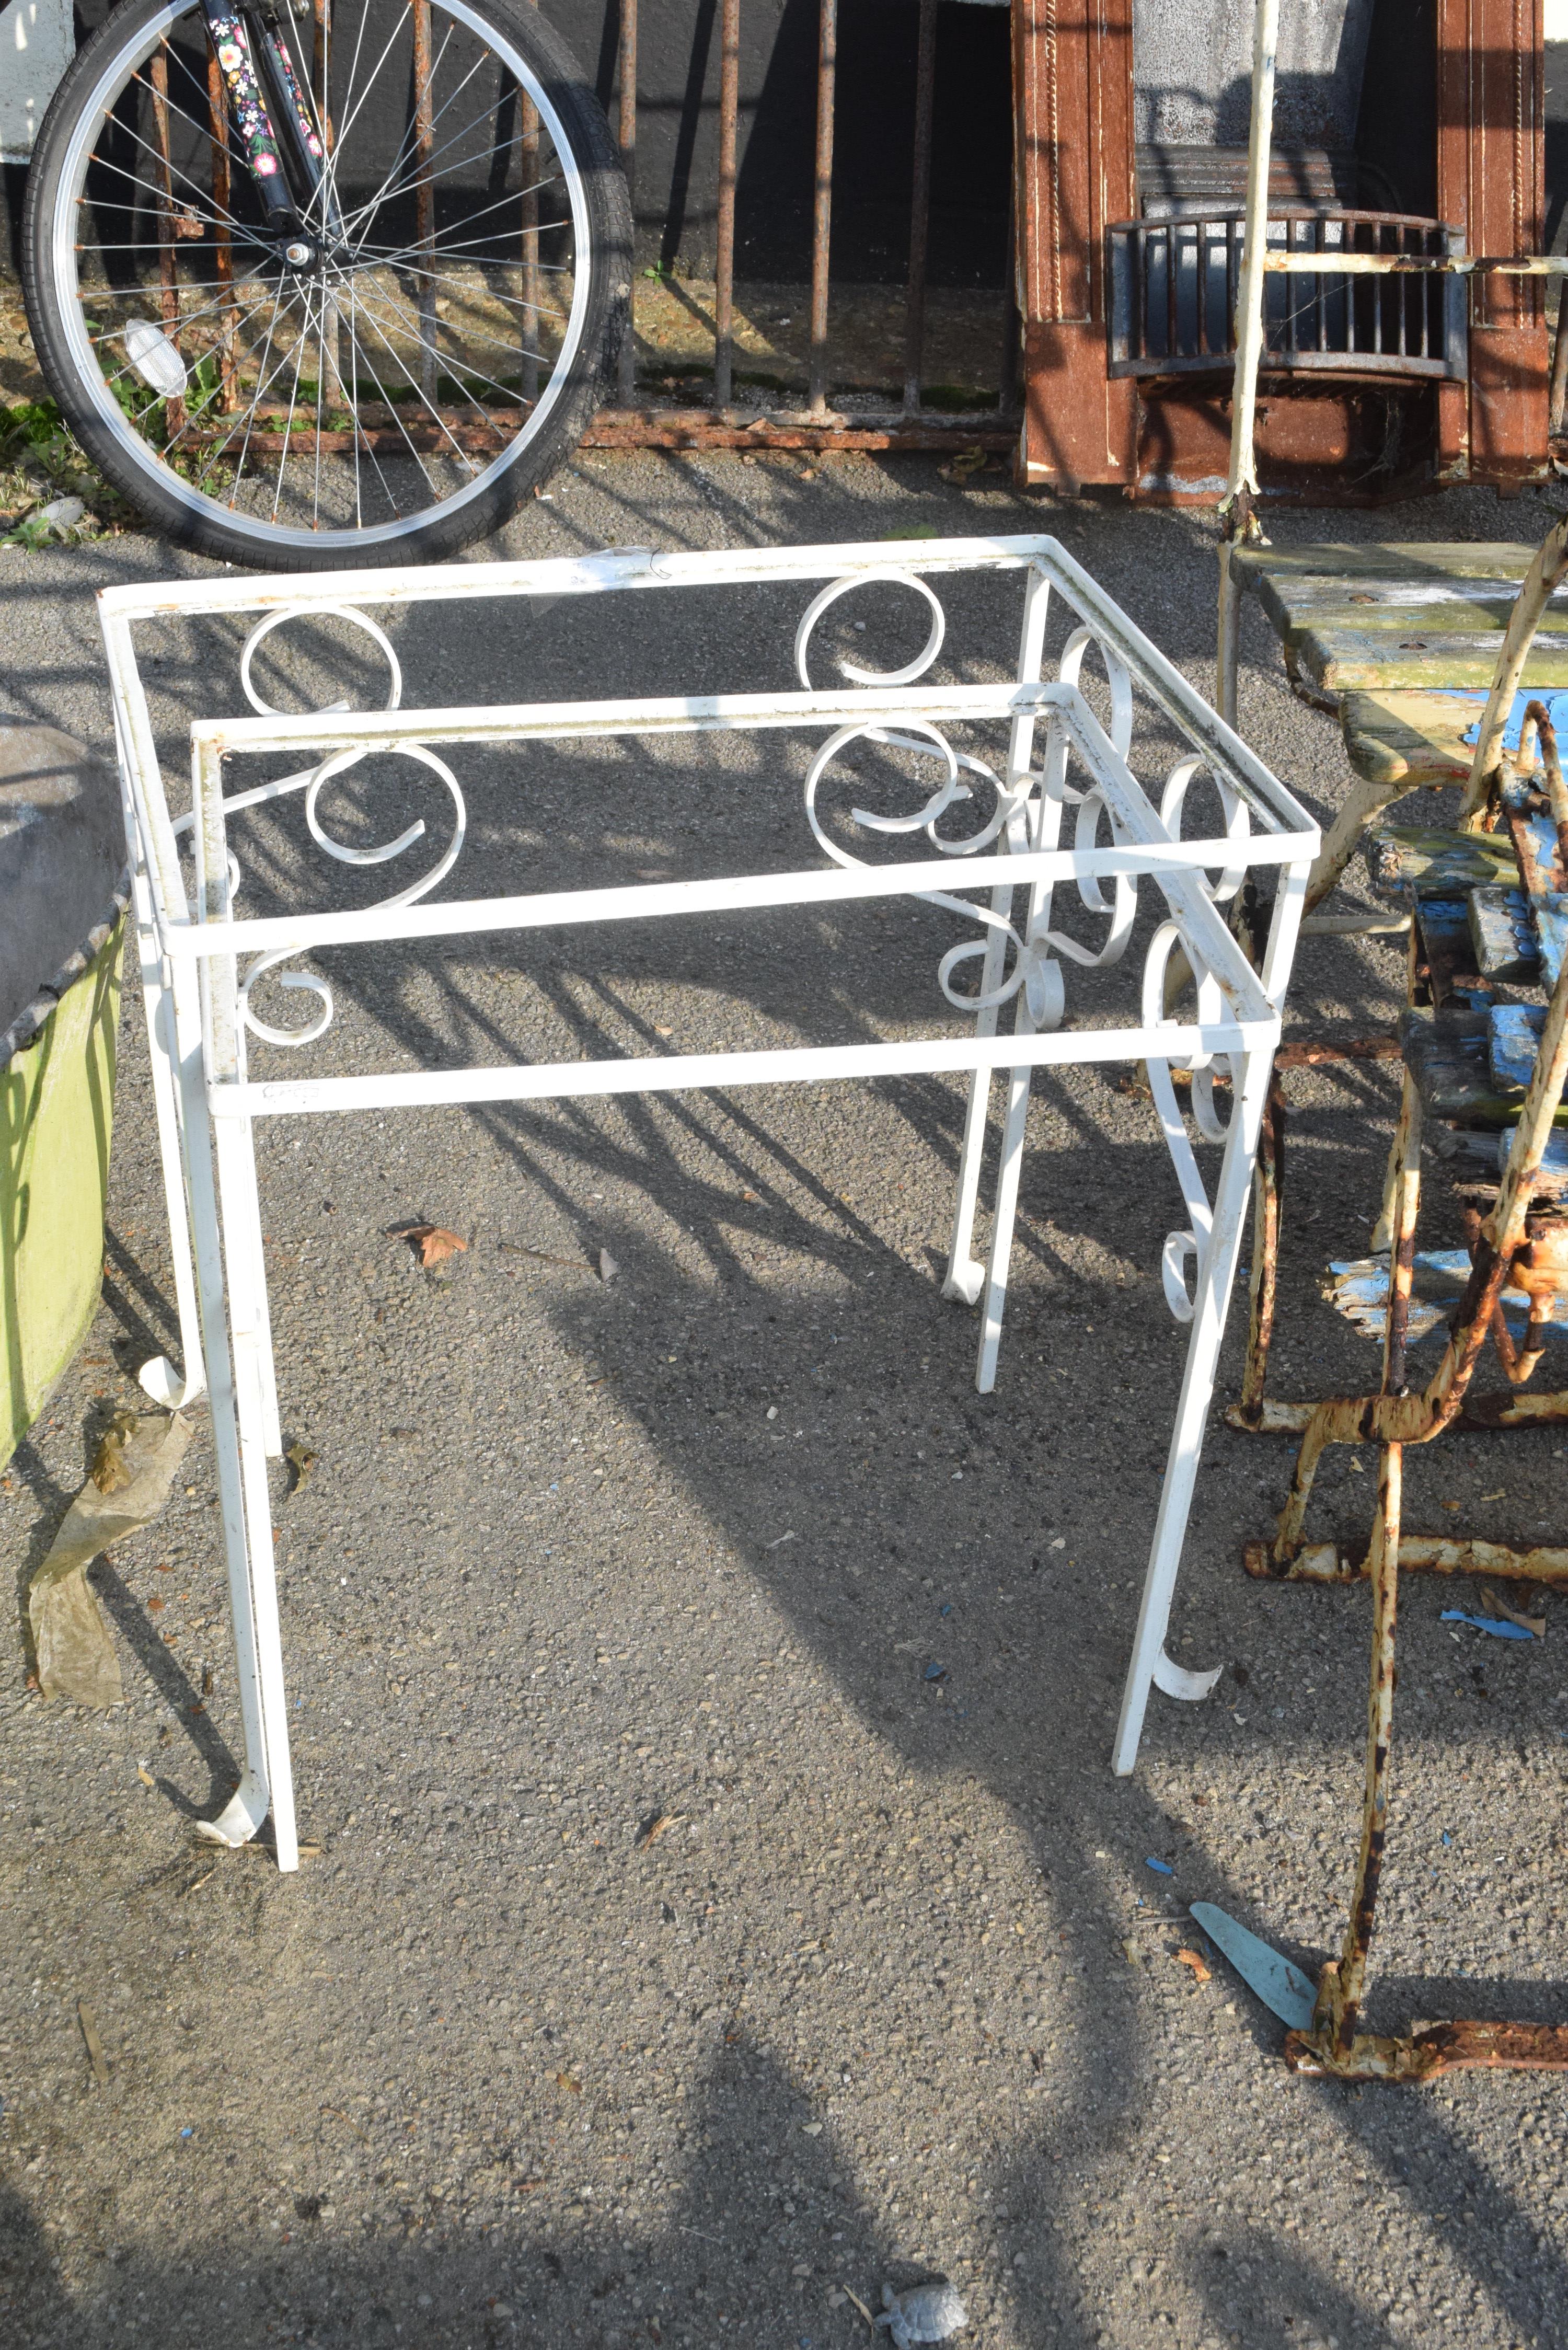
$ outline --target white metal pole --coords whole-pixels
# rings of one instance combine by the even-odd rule
[[[1253,447],[1257,377],[1263,342],[1262,302],[1279,6],[1279,0],[1255,0],[1251,104],[1243,251],[1235,326],[1236,356],[1232,400],[1232,432],[1220,555],[1217,704],[1227,723],[1236,723],[1239,646],[1239,600],[1231,568],[1231,547],[1253,534],[1253,504],[1258,489]]]

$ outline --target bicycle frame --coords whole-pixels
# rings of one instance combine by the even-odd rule
[[[235,7],[227,0],[201,0],[208,37],[227,92],[231,119],[270,229],[286,235],[305,232],[312,204],[321,191],[326,154],[281,36],[276,6]],[[263,88],[264,80],[271,85],[272,107]],[[283,131],[275,125],[274,109]]]

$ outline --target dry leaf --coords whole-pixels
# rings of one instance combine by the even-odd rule
[[[1196,1981],[1200,1983],[1211,1981],[1211,1971],[1199,1953],[1190,1948],[1183,1946],[1174,1953],[1177,1961],[1190,1968]]]
[[[661,1812],[648,1826],[639,1841],[641,1848],[648,1848],[664,1833],[680,1823],[684,1815]]]
[[[301,1488],[310,1474],[318,1458],[317,1453],[298,1440],[286,1448],[284,1457],[290,1465],[293,1474],[288,1491],[291,1495]]]
[[[137,1775],[145,1787],[151,1790],[157,1785],[153,1775],[146,1769],[145,1765],[139,1762],[137,1766]]]
[[[127,1443],[139,1426],[138,1415],[128,1411],[115,1413],[97,1449],[89,1472],[91,1481],[100,1493],[109,1494],[130,1483],[132,1475],[123,1458]]]
[[[1484,1502],[1499,1501],[1506,1497],[1506,1489],[1498,1489],[1496,1492],[1480,1496],[1480,1500]]]
[[[672,1027],[655,1024],[655,1033],[661,1037],[667,1038],[672,1035]]]
[[[555,2077],[556,2085],[572,2095],[579,2096],[583,2094],[581,2085],[576,2078],[566,2072],[559,2072]]]
[[[618,1263],[607,1249],[600,1249],[598,1260],[598,1269],[601,1280],[607,1284],[615,1277],[619,1270]]]
[[[1129,1937],[1122,1939],[1121,1948],[1129,1964],[1137,1967],[1142,1964],[1142,1955],[1134,1940]]]
[[[392,1228],[390,1236],[406,1241],[422,1266],[427,1268],[441,1262],[455,1253],[466,1252],[467,1243],[460,1237],[447,1229],[422,1222]]]

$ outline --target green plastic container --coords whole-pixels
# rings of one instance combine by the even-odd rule
[[[57,730],[0,718],[0,1466],[7,1461],[73,1357],[96,1311],[100,1290],[125,919],[124,850],[118,789],[113,774],[85,747]]]

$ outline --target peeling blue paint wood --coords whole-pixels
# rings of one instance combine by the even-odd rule
[[[1500,1005],[1491,1009],[1489,1020],[1489,1049],[1492,1079],[1500,1092],[1524,1091],[1532,1078],[1543,1032],[1546,1014],[1543,1006]]]
[[[1411,1344],[1432,1336],[1446,1336],[1449,1315],[1461,1295],[1471,1269],[1468,1252],[1462,1249],[1418,1253],[1414,1261],[1407,1334]],[[1331,1263],[1322,1293],[1326,1300],[1366,1337],[1380,1342],[1384,1333],[1388,1288],[1388,1258],[1379,1255],[1360,1260]],[[1522,1337],[1529,1316],[1529,1299],[1521,1290],[1507,1289],[1502,1297],[1505,1323],[1517,1344]],[[1568,1302],[1554,1298],[1547,1322],[1554,1327],[1568,1329]]]
[[[1528,899],[1521,888],[1489,888],[1471,889],[1467,899],[1469,931],[1478,975],[1497,983],[1517,985],[1539,985],[1542,971],[1540,946]]]

